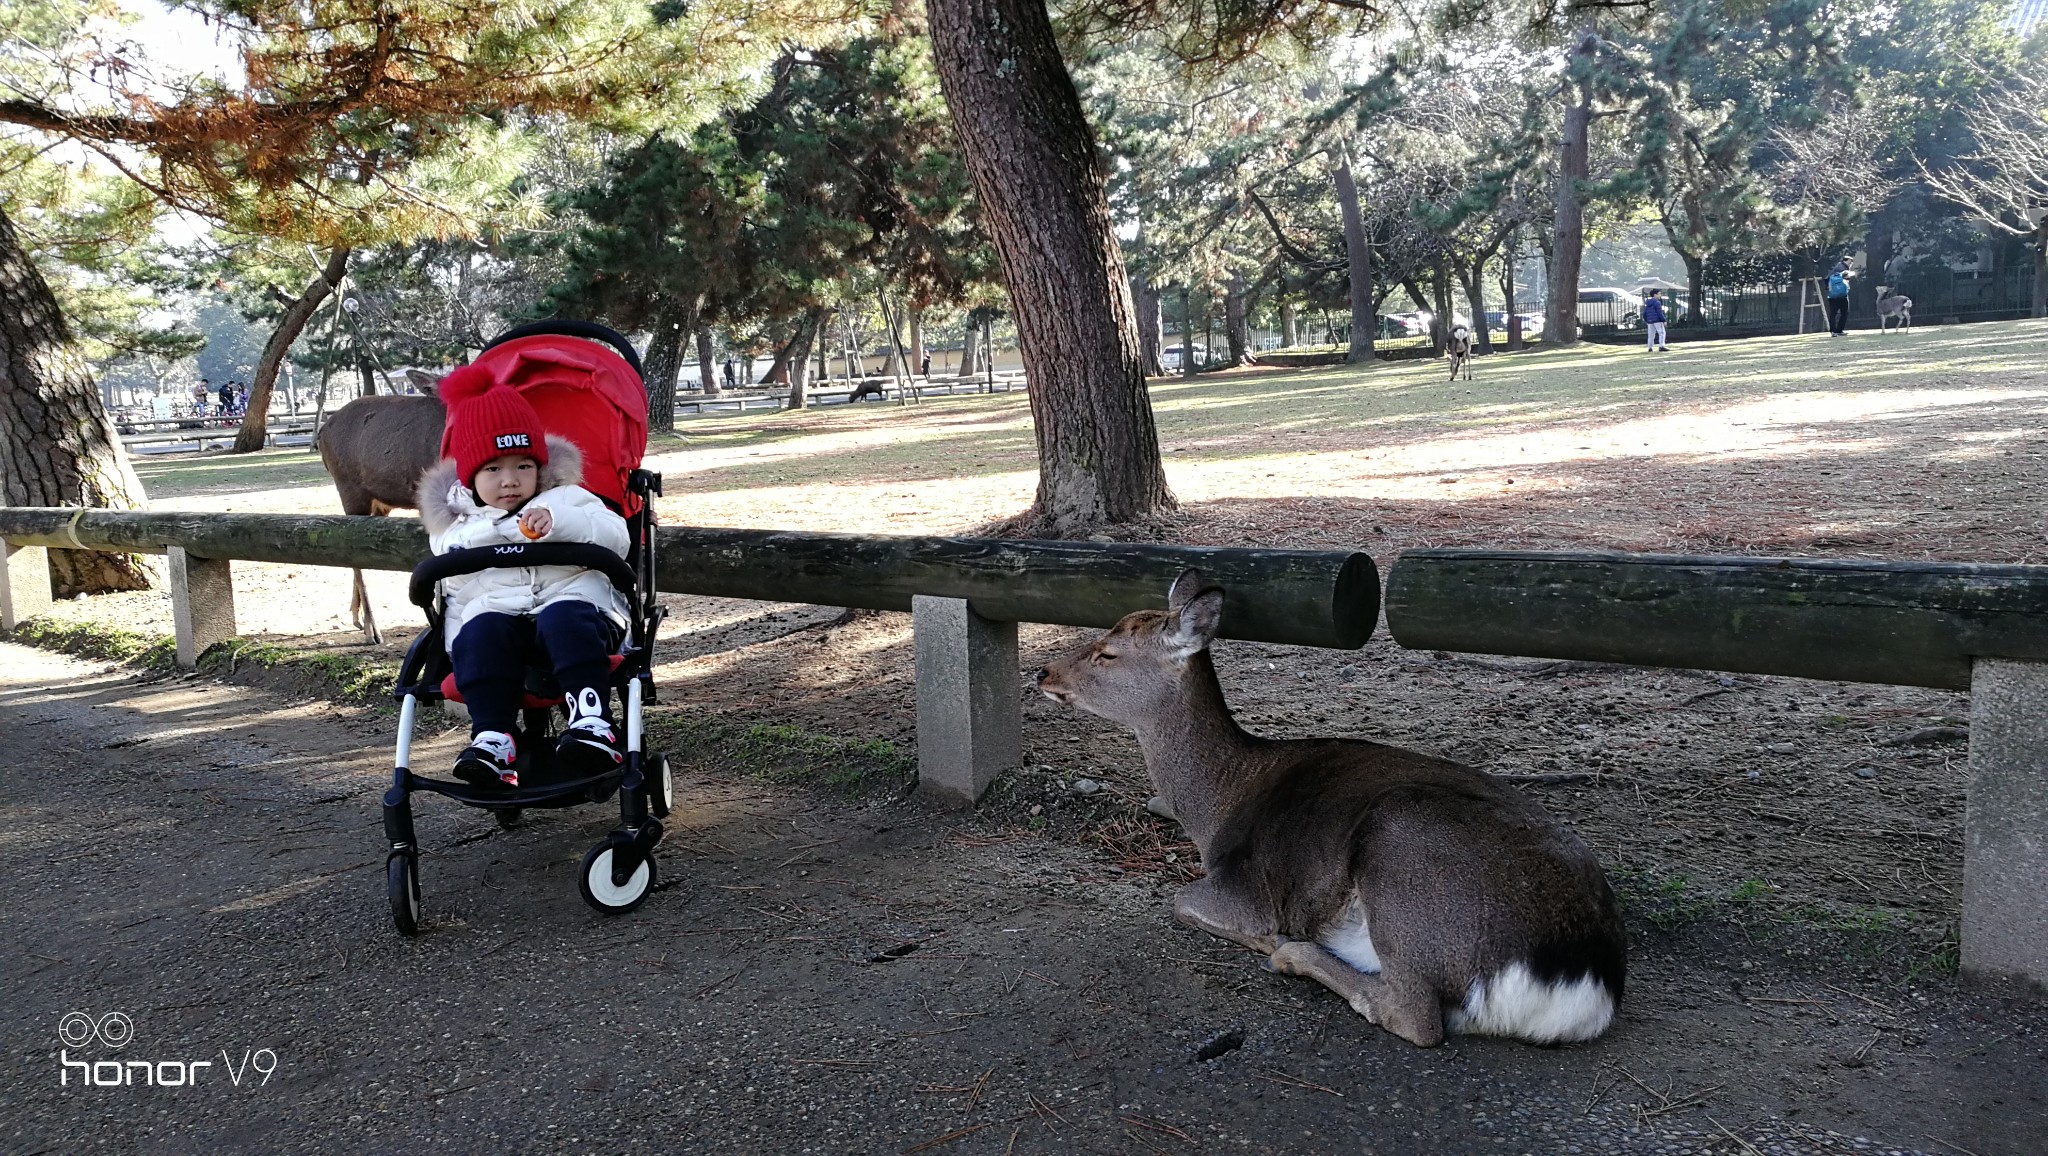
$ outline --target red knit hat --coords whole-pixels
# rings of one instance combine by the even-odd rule
[[[517,391],[496,382],[490,373],[471,365],[459,368],[442,380],[436,391],[449,411],[443,441],[443,455],[455,458],[459,481],[470,486],[476,473],[493,459],[514,453],[534,458],[539,465],[547,465],[546,431],[536,411]]]

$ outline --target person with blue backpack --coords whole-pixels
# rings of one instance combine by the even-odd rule
[[[1851,259],[1844,255],[1826,280],[1826,304],[1831,336],[1844,336],[1847,323],[1851,280],[1855,274]]]

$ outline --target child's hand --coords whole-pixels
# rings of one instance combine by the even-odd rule
[[[552,530],[552,516],[550,511],[545,508],[537,508],[524,513],[519,517],[519,529],[529,539],[539,539],[544,537]]]

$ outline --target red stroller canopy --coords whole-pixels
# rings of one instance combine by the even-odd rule
[[[640,466],[647,442],[647,397],[638,368],[611,347],[597,340],[551,332],[502,340],[481,354],[473,365],[489,374],[494,382],[515,389],[535,409],[548,433],[566,438],[580,449],[584,458],[584,487],[629,515],[637,512],[639,502],[626,486],[630,472]],[[444,427],[442,455],[453,453]]]

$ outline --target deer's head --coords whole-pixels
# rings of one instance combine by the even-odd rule
[[[1151,720],[1181,697],[1179,689],[1191,661],[1208,647],[1220,624],[1225,594],[1221,588],[1204,585],[1200,571],[1185,570],[1170,586],[1167,611],[1145,610],[1127,615],[1098,639],[1048,664],[1037,675],[1039,690],[1055,701],[1129,726]]]

